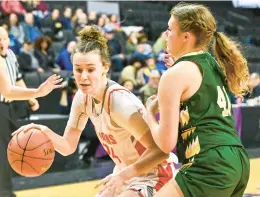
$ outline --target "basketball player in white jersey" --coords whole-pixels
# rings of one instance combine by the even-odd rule
[[[169,157],[169,155],[162,152],[155,144],[145,120],[146,111],[140,100],[127,90],[118,84],[107,79],[106,76],[109,69],[109,61],[107,41],[104,35],[94,26],[87,26],[80,32],[79,37],[80,37],[75,50],[72,54],[73,70],[76,82],[79,89],[74,98],[69,119],[63,137],[58,135],[45,126],[32,124],[24,126],[17,130],[13,135],[21,131],[25,132],[32,128],[38,128],[47,134],[53,142],[56,151],[65,156],[71,154],[76,150],[80,136],[89,118],[93,121],[98,138],[109,155],[116,165],[113,173],[102,180],[99,185],[103,187],[97,196],[108,197],[135,197],[148,197],[152,196],[166,183],[174,176],[175,172],[172,162],[177,160],[176,156]]]

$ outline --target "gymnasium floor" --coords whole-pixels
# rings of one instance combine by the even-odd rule
[[[97,191],[97,190],[94,189],[95,184],[99,181],[89,181],[85,182],[71,184],[68,184],[57,186],[48,187],[35,189],[26,190],[18,191],[16,192],[17,196],[18,197],[94,197]],[[245,194],[244,197],[256,197],[260,196],[260,158],[250,159],[251,165],[251,170],[249,184]]]

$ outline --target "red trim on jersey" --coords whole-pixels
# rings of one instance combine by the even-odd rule
[[[162,165],[158,165],[158,177],[159,179],[157,183],[154,188],[157,191],[159,191],[167,182],[173,178],[173,173],[172,166],[170,166],[174,164],[168,163],[165,169]]]
[[[140,156],[143,154],[146,149],[139,141],[137,141],[135,147],[135,148]]]
[[[109,94],[108,101],[108,113],[110,116],[110,98],[111,94],[115,91],[121,90],[128,91],[126,92],[130,93],[130,91],[126,89],[122,88],[120,88],[112,90]]]
[[[130,190],[138,193],[140,197],[145,197],[141,192],[133,188],[130,188],[126,190]]]

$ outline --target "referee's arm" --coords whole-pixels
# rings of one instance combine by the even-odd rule
[[[35,111],[39,109],[39,105],[38,101],[34,98],[33,99],[29,99],[28,101],[30,105],[32,110]],[[22,87],[26,88],[26,85],[23,79],[21,78],[16,81],[16,86]]]

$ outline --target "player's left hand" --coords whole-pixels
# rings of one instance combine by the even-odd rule
[[[112,192],[114,196],[116,196],[123,192],[124,185],[126,185],[127,178],[122,175],[124,173],[120,173],[123,171],[116,173],[117,174],[112,174],[106,177],[99,182],[95,187],[96,188],[103,187],[100,190],[99,194],[101,194],[105,192],[110,191],[110,195],[112,196],[111,194]]]
[[[152,95],[154,96],[149,97],[146,102],[146,105],[147,111],[155,115],[158,111],[159,106],[158,105],[158,99],[156,95]]]

